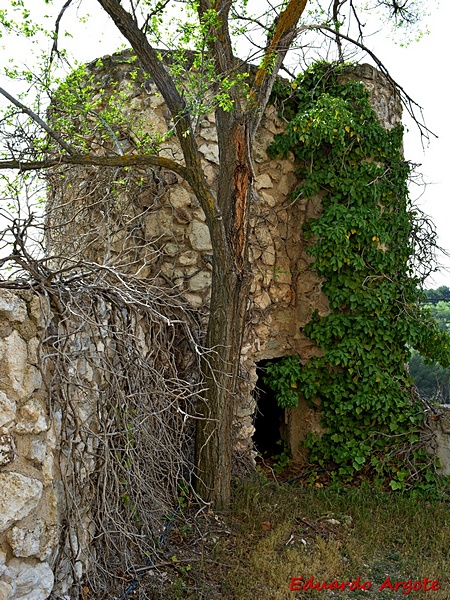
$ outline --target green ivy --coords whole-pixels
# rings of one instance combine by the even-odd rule
[[[301,366],[298,357],[288,357],[268,367],[266,379],[282,407],[296,406],[299,392],[308,401],[317,398],[321,400],[322,422],[326,432],[321,438],[310,436],[307,441],[311,462],[322,466],[334,465],[340,478],[351,480],[357,473],[378,474],[392,489],[429,491],[438,482],[433,461],[424,451],[420,434],[424,416],[422,405],[414,393],[411,379],[405,366],[409,359],[411,347],[446,366],[450,361],[450,336],[440,329],[422,304],[423,292],[412,265],[415,248],[413,237],[416,215],[408,195],[407,182],[411,168],[404,159],[402,149],[403,130],[400,124],[389,131],[383,128],[370,104],[368,92],[362,83],[348,78],[349,66],[319,62],[288,86],[279,86],[276,93],[287,123],[285,132],[276,136],[268,151],[271,156],[287,156],[292,152],[298,165],[298,185],[292,200],[300,202],[320,195],[323,209],[320,216],[309,220],[303,227],[303,235],[309,242],[309,252],[314,258],[313,267],[324,280],[322,288],[328,298],[331,313],[323,318],[315,313],[303,332],[322,349],[322,355]],[[406,451],[409,458],[403,465]]]

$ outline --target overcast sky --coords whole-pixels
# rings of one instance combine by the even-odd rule
[[[447,38],[450,19],[450,0],[441,0],[439,7],[431,8],[435,2],[430,2],[431,17],[426,20],[430,34],[404,48],[395,44],[382,32],[368,42],[368,46],[382,59],[393,77],[417,103],[423,107],[426,124],[438,137],[431,139],[428,147],[422,148],[420,135],[414,123],[406,122],[409,131],[405,138],[405,153],[407,159],[422,165],[420,169],[427,184],[426,190],[411,186],[411,196],[416,199],[421,209],[432,217],[439,235],[438,244],[450,251],[450,149],[450,119],[449,115],[450,91],[447,81],[449,51]],[[61,22],[61,35],[65,27],[74,32],[73,40],[65,40],[80,62],[87,62],[105,54],[114,52],[121,41],[112,23],[104,14],[95,16],[98,5],[94,0],[84,1],[78,14],[83,15],[89,9],[94,16],[85,26],[76,25],[75,12],[73,6]],[[440,255],[440,263],[445,267],[427,282],[427,288],[450,284],[450,258]],[[15,42],[14,55],[27,61],[25,44]],[[11,55],[11,42],[3,39],[3,43],[7,42],[5,56]],[[10,7],[10,0],[0,0],[0,9]],[[26,6],[38,8],[33,0],[28,0]],[[53,6],[63,4],[55,2]]]
[[[385,46],[377,40],[374,50],[384,60],[392,75],[404,88],[407,93],[423,107],[426,124],[439,138],[431,138],[428,148],[422,149],[418,130],[412,122],[407,123],[409,131],[405,137],[405,153],[408,160],[422,164],[420,170],[428,184],[418,203],[423,210],[433,218],[439,236],[438,244],[450,252],[450,124],[450,87],[448,83],[449,62],[448,27],[450,20],[450,1],[443,0],[438,9],[433,10],[432,17],[428,19],[430,34],[424,37],[417,43],[413,43],[407,48],[402,48],[388,41]],[[446,268],[433,276],[433,280],[427,281],[427,287],[435,287],[441,285],[450,285],[450,258],[441,255],[440,261]],[[412,186],[411,193],[412,198],[418,197],[421,191]]]

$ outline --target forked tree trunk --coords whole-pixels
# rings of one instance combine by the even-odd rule
[[[217,200],[207,183],[188,110],[182,96],[156,51],[149,43],[143,30],[139,28],[136,19],[124,9],[119,0],[98,0],[137,54],[143,67],[153,78],[173,117],[185,164],[175,168],[178,173],[181,168],[204,211],[213,247],[213,262],[212,294],[206,342],[208,353],[203,360],[203,372],[207,389],[201,402],[196,445],[196,487],[200,496],[220,506],[228,506],[230,498],[233,414],[249,286],[247,262],[249,196],[252,180],[251,142],[267,103],[275,79],[286,53],[295,37],[297,24],[309,0],[288,0],[284,9],[274,23],[274,31],[255,77],[251,93],[242,97],[237,87],[231,89],[233,106],[230,112],[216,111],[219,148],[219,172]],[[232,4],[229,0],[200,0],[198,4],[200,20],[209,23],[211,11],[215,11],[219,22],[209,33],[209,52],[215,62],[218,80],[233,73],[238,63],[234,60],[228,26],[229,15]]]

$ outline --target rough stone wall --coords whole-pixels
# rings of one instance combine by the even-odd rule
[[[157,297],[145,303],[145,296],[134,305],[131,299],[122,302],[106,287],[105,299],[99,292],[89,300],[86,287],[82,285],[77,296],[76,289],[54,301],[58,308],[49,311],[47,297],[30,291],[0,289],[0,600],[45,600],[52,591],[60,597],[77,597],[87,569],[108,559],[108,569],[115,562],[123,569],[137,560],[131,550],[136,546],[116,533],[116,521],[134,522],[131,513],[136,505],[140,511],[140,527],[149,535],[139,543],[142,551],[152,552],[154,538],[172,510],[178,494],[176,476],[168,477],[168,473],[188,475],[193,456],[193,425],[190,419],[199,371],[194,352],[188,352],[189,343],[196,338],[195,320],[178,306],[173,298]],[[121,549],[120,555],[114,550],[112,558],[103,547],[101,558],[96,552],[94,534],[107,539],[109,534]],[[129,502],[121,500],[126,492]]]
[[[321,197],[291,201],[291,195],[297,184],[294,161],[290,158],[270,160],[266,151],[275,134],[283,132],[284,126],[274,106],[268,106],[254,145],[255,191],[258,197],[251,207],[250,262],[252,281],[248,319],[242,353],[242,369],[236,415],[237,449],[247,453],[251,452],[256,401],[253,392],[257,380],[256,362],[298,353],[304,362],[319,351],[301,332],[315,309],[321,315],[327,315],[328,302],[321,289],[321,281],[314,270],[301,233],[303,224],[308,218],[320,216]],[[140,277],[159,276],[163,285],[173,286],[191,306],[207,314],[211,282],[211,241],[203,212],[188,185],[177,174],[159,169],[142,174],[139,185],[132,185],[120,195],[122,209],[120,228],[113,216],[106,225],[104,208],[101,217],[94,207],[83,221],[84,228],[89,223],[90,255],[95,248],[97,261],[123,265],[125,256],[136,258],[132,268]],[[160,155],[183,162],[182,153],[176,137],[171,136],[173,122],[161,96],[152,82],[146,79],[129,53],[110,56],[88,66],[94,89],[93,101],[104,102],[105,89],[122,93],[123,111],[127,122],[132,123],[141,135],[160,136]],[[361,65],[344,77],[361,79],[370,90],[372,103],[384,125],[389,128],[401,121],[401,106],[395,93],[379,72],[369,65]],[[214,113],[208,113],[196,122],[197,141],[207,179],[213,188],[216,184],[219,155]],[[64,228],[64,240],[74,239],[72,254],[86,255],[86,244],[75,246],[83,236],[83,227],[68,214],[63,214],[69,225]],[[317,425],[317,412],[307,408],[305,404],[300,411],[286,410],[288,430],[293,419],[306,419]],[[101,177],[96,172],[77,169],[78,182]],[[108,146],[121,144],[124,152],[130,147],[130,137],[123,133]],[[67,191],[62,190],[60,197],[55,193],[54,206],[66,205]],[[98,240],[110,239],[112,243],[92,242],[92,229],[97,228]],[[126,211],[132,228],[123,222]],[[294,435],[296,445],[305,435]],[[109,226],[115,231],[113,235],[104,233]],[[98,221],[102,222],[103,232],[97,226]],[[98,201],[98,192],[92,196]]]
[[[38,355],[42,334],[48,314],[45,308],[45,300],[30,292],[15,292],[0,289],[0,599],[5,600],[39,600],[47,597],[53,588],[54,580],[51,564],[59,533],[59,519],[55,489],[55,468],[54,461],[58,440],[59,427],[57,419],[50,420],[48,399],[39,365]]]

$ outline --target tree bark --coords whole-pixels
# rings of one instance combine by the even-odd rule
[[[207,391],[201,401],[200,413],[203,420],[199,424],[196,441],[196,490],[202,498],[212,501],[218,506],[227,506],[230,501],[231,466],[232,460],[232,433],[237,379],[239,374],[240,356],[248,298],[250,279],[248,267],[248,256],[249,202],[252,180],[247,118],[243,115],[217,111],[217,129],[225,133],[219,137],[220,168],[218,186],[218,201],[226,234],[223,245],[219,244],[212,228],[211,233],[213,244],[213,268],[211,302],[206,341],[206,345],[209,350],[203,361],[203,369]]]

